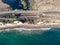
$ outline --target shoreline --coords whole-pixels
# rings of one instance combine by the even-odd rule
[[[0,29],[6,29],[19,28],[23,28],[28,29],[32,29],[37,28],[35,29],[47,28],[53,28],[60,27],[60,24],[58,23],[44,23],[42,24],[16,24],[4,25],[0,25]]]

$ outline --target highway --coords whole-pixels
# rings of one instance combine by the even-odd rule
[[[25,14],[35,15],[44,14],[60,14],[60,10],[54,10],[48,11],[44,11],[32,10],[28,10],[24,11],[22,10],[15,10],[13,11],[6,11],[0,12],[0,16],[2,14],[10,14],[8,13],[20,14],[18,13]]]
[[[60,27],[60,23],[52,23],[54,24],[49,23],[47,24],[17,24],[5,25],[0,25],[0,29],[4,29],[11,28],[19,28],[17,27],[22,28],[51,28]],[[24,11],[20,10],[17,10],[13,11],[8,11],[0,12],[0,15],[5,14],[13,13],[18,14],[18,13],[25,14],[29,14],[27,15],[32,14],[31,16],[33,15],[46,14],[60,14],[60,10],[56,10],[48,11],[42,11],[30,10]],[[6,19],[7,21],[7,18],[0,18],[1,19]],[[10,18],[9,17],[9,19],[10,19]],[[15,18],[14,17],[14,19],[15,19]]]

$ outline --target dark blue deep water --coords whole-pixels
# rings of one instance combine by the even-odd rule
[[[41,32],[30,34],[26,33],[28,34],[24,33],[18,31],[14,31],[4,32],[6,31],[0,32],[0,45],[60,45],[60,29],[59,29],[55,28],[57,29],[53,29],[46,31],[44,31],[40,33]]]
[[[18,9],[28,10],[30,7],[30,5],[29,0],[24,0],[25,4],[26,2],[26,7],[28,8],[24,9],[23,4],[22,5],[21,0],[2,0],[2,2],[8,4],[13,10]]]

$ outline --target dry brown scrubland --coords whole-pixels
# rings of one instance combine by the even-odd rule
[[[6,11],[10,9],[8,9],[10,6],[2,2],[2,0],[0,0],[0,11]]]
[[[31,9],[42,11],[55,10],[60,10],[60,0],[30,0],[31,4],[30,2],[31,5]],[[60,14],[46,14],[46,16],[45,17],[41,17],[40,15],[40,19],[42,20],[45,21],[54,22],[52,21],[56,22],[57,21],[60,22],[60,18]],[[47,15],[48,15],[48,16],[47,17]],[[43,18],[44,18],[44,19],[43,20]],[[36,20],[35,21],[36,23]],[[58,21],[58,20],[59,20],[59,21]]]
[[[31,9],[40,10],[60,10],[60,0],[30,0],[32,7],[31,5]]]

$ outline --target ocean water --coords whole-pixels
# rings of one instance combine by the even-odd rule
[[[34,33],[34,30],[32,33],[28,34],[29,33],[23,33],[27,31],[21,31],[15,30],[17,31],[13,30],[15,31],[4,31],[0,32],[0,45],[60,45],[60,28],[55,28],[50,30],[44,31],[39,31],[41,32],[37,31],[36,32],[38,33]]]
[[[22,5],[21,0],[2,0],[2,2],[9,5],[12,9],[13,10],[18,9],[29,10],[30,6],[29,0],[24,0],[25,4],[26,2],[26,7],[28,8],[24,9],[23,4]]]

